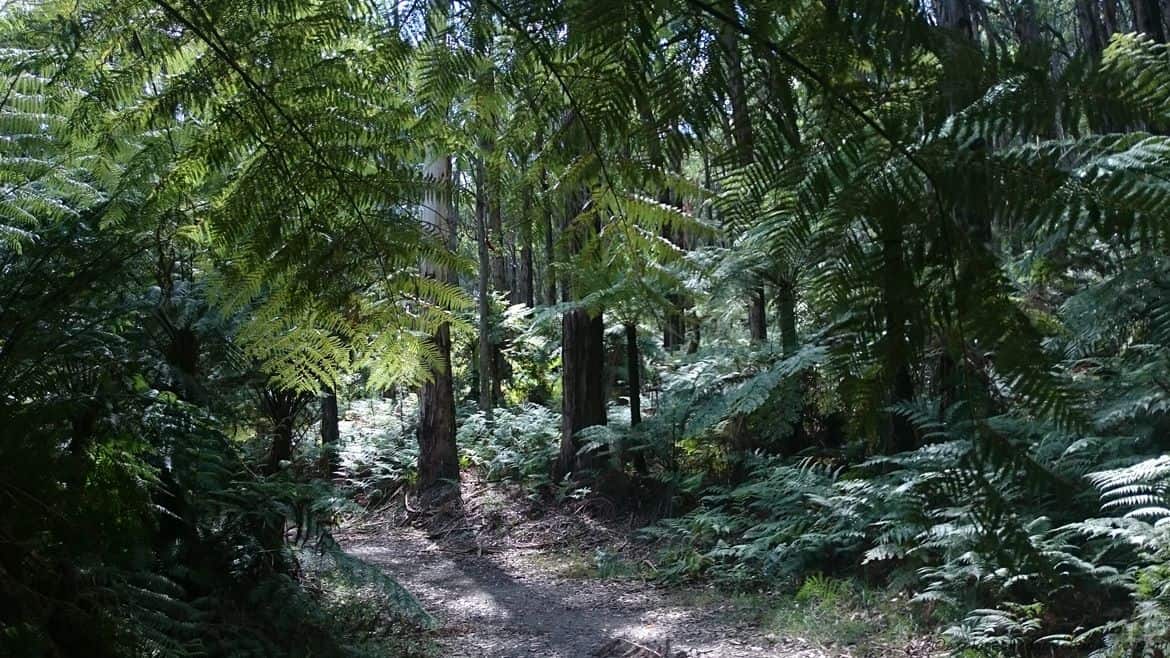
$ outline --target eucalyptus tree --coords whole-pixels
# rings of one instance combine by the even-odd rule
[[[420,90],[416,92],[423,104],[423,116],[418,127],[430,129],[431,141],[426,147],[423,175],[429,186],[420,209],[420,218],[425,231],[448,250],[454,252],[456,245],[455,176],[445,131],[452,114],[452,99],[446,93],[429,93],[429,74],[452,58],[454,41],[450,3],[440,2],[429,7],[426,16],[426,33],[420,48],[419,65]],[[458,489],[447,485],[460,479],[456,434],[455,401],[451,355],[452,343],[450,322],[441,322],[430,338],[439,360],[419,389],[419,440],[418,486],[423,492],[457,498]],[[458,284],[450,265],[426,260],[422,266],[423,276],[453,286]]]

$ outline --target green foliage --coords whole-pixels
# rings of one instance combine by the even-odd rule
[[[830,610],[852,595],[834,577],[849,574],[913,590],[916,602],[956,622],[945,633],[955,647],[1029,655],[1053,645],[1098,649],[1105,655],[1157,655],[1168,636],[1170,281],[1165,217],[1170,204],[1170,52],[1156,30],[1092,42],[1140,12],[1096,16],[1097,3],[973,2],[541,2],[373,4],[351,0],[273,1],[48,0],[5,4],[0,20],[0,422],[10,437],[0,443],[0,649],[34,655],[361,655],[329,626],[338,620],[297,571],[315,559],[318,578],[396,610],[395,621],[341,614],[374,643],[386,624],[429,625],[409,595],[337,552],[327,530],[349,504],[321,479],[310,437],[314,395],[355,384],[397,397],[346,423],[341,455],[347,494],[373,506],[414,481],[418,451],[408,389],[448,366],[461,379],[470,370],[431,339],[443,325],[469,343],[468,240],[436,206],[493,220],[480,241],[494,270],[486,342],[503,348],[496,377],[509,407],[470,413],[458,429],[467,464],[562,498],[592,492],[586,476],[676,513],[646,531],[668,546],[657,575],[667,581],[701,577],[739,587],[798,586],[796,602]],[[639,371],[615,345],[603,345],[611,377],[596,394],[612,402],[644,370],[645,421],[630,428],[621,405],[609,408],[615,423],[578,432],[580,451],[605,456],[592,473],[551,481],[561,431],[557,318],[580,308],[610,320],[612,337],[627,326],[641,330]],[[503,302],[513,263],[541,285],[542,309]],[[771,343],[742,325],[747,297],[782,319]],[[424,164],[451,157],[453,177],[427,177]],[[660,344],[646,329],[658,322],[674,336]]]
[[[339,452],[341,471],[345,474],[344,485],[347,494],[367,507],[377,508],[414,481],[417,473],[418,453],[416,430],[417,406],[412,399],[371,399],[355,401],[345,411],[339,424],[342,440]]]
[[[0,373],[0,422],[6,429],[0,448],[0,654],[28,656],[182,656],[363,655],[335,631],[318,598],[304,586],[290,544],[328,546],[329,530],[346,503],[330,485],[294,479],[298,467],[264,476],[232,437],[260,424],[253,395],[269,375],[287,388],[316,390],[354,362],[332,333],[355,339],[356,315],[316,311],[305,299],[355,290],[319,276],[332,251],[321,218],[388,217],[386,198],[364,200],[355,181],[336,178],[341,152],[366,140],[333,102],[309,93],[310,78],[341,62],[324,63],[316,56],[353,38],[353,15],[334,7],[211,7],[229,47],[203,30],[211,23],[190,7],[147,3],[44,3],[5,6],[0,27],[6,94],[0,102],[0,236]],[[396,256],[411,262],[426,249],[413,230],[401,230]],[[419,290],[402,274],[362,303]],[[246,59],[299,74],[254,86],[264,67],[239,64]],[[457,302],[451,291],[424,288],[430,308]],[[291,175],[288,168],[312,150],[316,174]],[[434,325],[411,319],[377,328],[405,331]],[[328,142],[335,151],[333,165],[318,158]],[[359,350],[362,364],[377,351]]]
[[[482,470],[488,479],[512,479],[533,490],[537,490],[551,483],[552,465],[557,456],[561,430],[561,419],[559,415],[540,405],[526,404],[514,409],[496,409],[490,422],[481,411],[465,418],[459,429],[458,440],[471,464]]]

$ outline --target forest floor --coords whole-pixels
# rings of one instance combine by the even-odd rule
[[[434,637],[441,655],[456,658],[509,658],[535,656],[546,658],[683,658],[825,658],[831,656],[927,655],[932,647],[915,642],[888,652],[807,639],[769,631],[761,624],[760,598],[734,600],[731,596],[701,586],[659,587],[638,577],[635,561],[650,553],[630,546],[630,527],[599,522],[575,508],[541,511],[492,485],[464,482],[464,512],[438,523],[391,512],[356,523],[338,535],[349,553],[381,568],[412,592],[441,625]],[[821,639],[834,637],[833,629],[824,629]]]

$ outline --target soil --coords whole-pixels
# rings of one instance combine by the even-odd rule
[[[427,520],[427,531],[388,517],[351,528],[339,536],[349,553],[381,568],[412,592],[442,626],[436,636],[442,655],[457,658],[511,658],[533,656],[552,658],[644,658],[654,657],[687,658],[823,658],[834,653],[796,638],[778,637],[756,628],[728,602],[699,589],[661,588],[637,579],[603,579],[588,574],[581,557],[598,545],[621,547],[623,530],[593,522],[588,515],[572,509],[532,519],[492,498],[493,492],[485,490],[469,496],[465,488],[468,512],[444,521]]]

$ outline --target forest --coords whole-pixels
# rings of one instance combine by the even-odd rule
[[[180,657],[543,656],[567,658],[908,656],[1164,658],[1170,654],[1170,1],[1145,0],[3,0],[0,16],[0,657]]]

